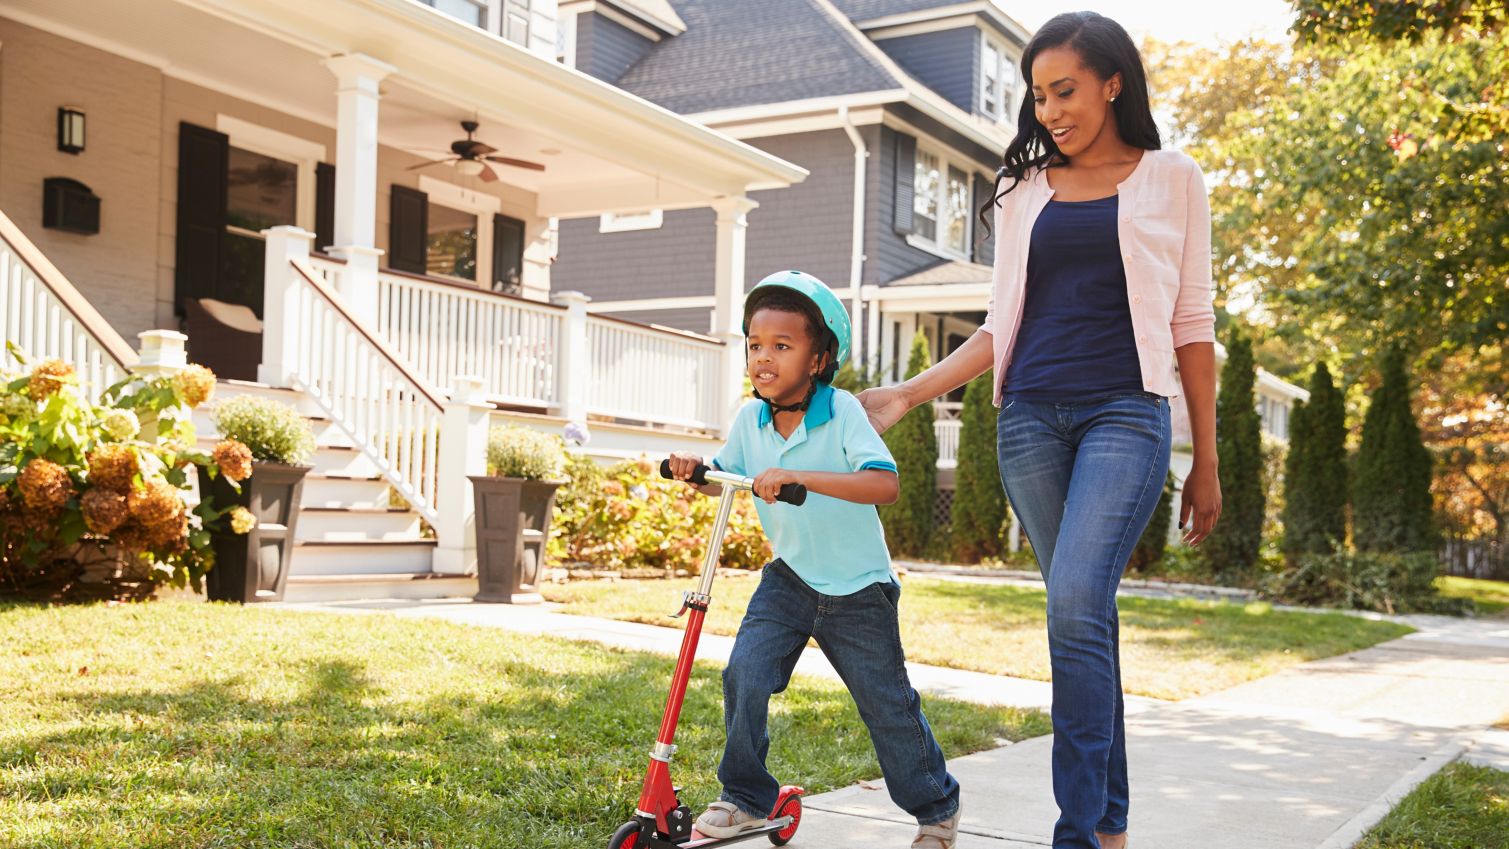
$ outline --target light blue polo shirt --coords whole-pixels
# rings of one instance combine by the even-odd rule
[[[869,423],[861,403],[851,394],[820,383],[803,419],[788,438],[783,439],[773,425],[769,405],[759,400],[748,402],[738,412],[727,442],[712,461],[718,469],[751,478],[772,467],[795,470],[849,473],[870,469],[897,470],[889,449]],[[755,499],[756,509],[775,553],[816,592],[834,596],[849,595],[877,582],[895,581],[883,531],[875,505],[859,504],[811,492],[801,507]]]

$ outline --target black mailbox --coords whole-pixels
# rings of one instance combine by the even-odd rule
[[[43,227],[87,235],[98,234],[100,227],[100,200],[87,185],[73,179],[61,177],[53,177],[44,179],[44,196]]]

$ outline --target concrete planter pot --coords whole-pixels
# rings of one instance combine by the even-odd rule
[[[541,599],[537,587],[543,573],[545,551],[553,510],[555,494],[561,483],[488,476],[469,476],[474,491],[478,563],[479,591],[474,600],[481,602],[516,603],[538,603]]]
[[[252,603],[282,600],[289,573],[303,480],[312,466],[255,462],[252,477],[242,482],[239,494],[222,474],[211,480],[203,467],[199,471],[200,492],[209,494],[218,508],[238,504],[249,510],[257,519],[256,527],[243,536],[226,529],[212,535],[215,563],[205,577],[207,594],[210,600]]]

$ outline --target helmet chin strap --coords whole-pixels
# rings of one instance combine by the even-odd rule
[[[809,388],[800,402],[789,405],[781,405],[761,395],[757,389],[752,390],[754,397],[765,402],[771,410],[772,416],[776,413],[803,411],[807,410],[814,396],[817,385],[817,379],[815,374],[810,377]]]

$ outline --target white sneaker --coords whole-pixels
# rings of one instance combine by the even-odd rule
[[[741,810],[732,803],[720,800],[712,803],[697,819],[694,826],[695,830],[704,836],[721,839],[733,837],[746,832],[768,826],[770,821],[766,818],[753,816]]]
[[[911,849],[955,849],[960,821],[961,812],[956,810],[955,814],[948,819],[931,825],[919,826],[917,833],[911,845]]]

